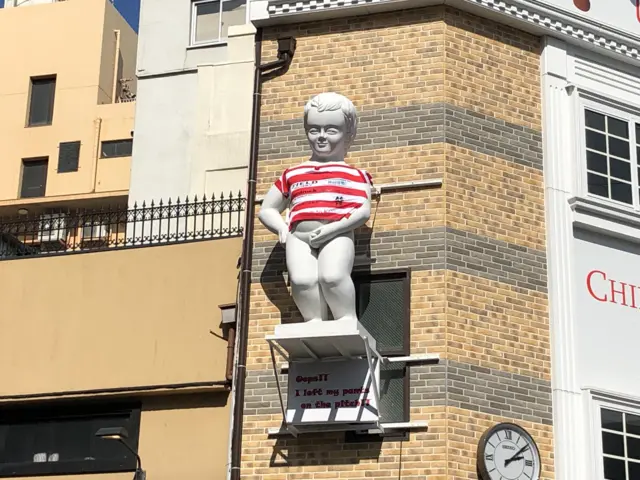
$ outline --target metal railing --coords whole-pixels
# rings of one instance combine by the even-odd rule
[[[244,216],[246,201],[239,192],[235,197],[232,193],[215,198],[189,199],[163,202],[135,204],[132,208],[123,207],[88,210],[58,211],[39,214],[34,216],[0,219],[0,260],[58,254],[64,254],[136,247],[142,247],[211,239],[237,237],[243,234]]]

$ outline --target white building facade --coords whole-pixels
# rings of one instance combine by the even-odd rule
[[[636,4],[628,1],[594,2],[588,12],[578,12],[578,16],[557,26],[568,35],[548,39],[543,54],[542,66],[544,107],[545,169],[550,301],[553,346],[552,367],[556,476],[560,479],[578,478],[591,480],[640,478],[640,371],[638,367],[636,340],[640,335],[638,291],[640,268],[640,198],[639,194],[640,106],[638,57],[640,52],[640,17]],[[573,7],[570,1],[556,2],[561,9]]]
[[[138,87],[129,203],[189,196],[195,196],[245,193],[249,160],[255,53],[255,29],[247,20],[247,8],[244,0],[142,0],[141,5],[137,67]]]

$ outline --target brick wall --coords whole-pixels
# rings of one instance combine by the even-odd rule
[[[359,135],[346,161],[370,171],[376,184],[442,178],[442,186],[382,195],[374,204],[370,223],[357,235],[357,252],[369,254],[373,271],[399,267],[411,268],[411,353],[441,353],[441,363],[410,368],[411,420],[429,420],[429,430],[412,432],[407,440],[392,440],[379,443],[344,443],[344,433],[269,439],[265,429],[280,426],[281,414],[265,336],[279,323],[299,318],[287,289],[284,256],[273,235],[256,222],[242,469],[243,479],[379,478],[384,479],[476,479],[475,454],[479,437],[491,425],[504,420],[516,421],[533,434],[543,456],[542,479],[553,479],[550,374],[539,79],[539,38],[450,8],[435,7],[422,9],[266,28],[262,61],[272,60],[277,36],[294,35],[299,46],[288,74],[264,84],[259,159],[258,195],[264,194],[284,168],[306,161],[308,152],[302,124],[302,109],[308,98],[323,91],[335,91],[351,98],[360,113]]]

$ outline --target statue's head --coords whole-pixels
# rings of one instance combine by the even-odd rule
[[[317,95],[307,102],[304,108],[304,124],[307,137],[315,158],[325,160],[342,160],[346,152],[355,138],[357,130],[357,114],[353,103],[345,97],[336,93],[329,92]]]

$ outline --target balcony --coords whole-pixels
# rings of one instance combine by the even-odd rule
[[[187,385],[205,389],[226,384],[229,367],[228,353],[230,324],[223,322],[223,310],[236,303],[238,263],[241,253],[245,200],[239,194],[209,199],[170,200],[121,208],[50,212],[32,217],[0,220],[0,332],[0,363],[8,367],[0,370],[0,399],[48,397],[52,395],[78,395],[82,392],[173,389]]]
[[[164,201],[136,204],[131,208],[116,208],[104,207],[100,209],[70,210],[59,209],[30,216],[0,219],[0,260],[49,255],[67,254],[157,245],[242,236],[246,200],[239,194],[235,196],[230,193],[227,197],[192,199]]]

